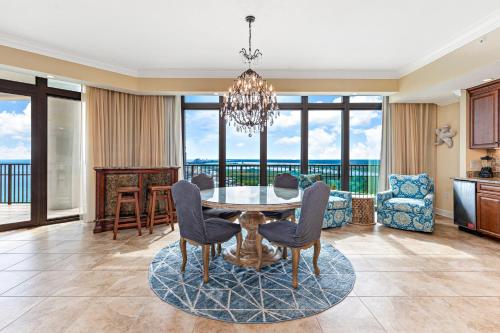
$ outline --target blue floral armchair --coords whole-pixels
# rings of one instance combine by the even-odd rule
[[[350,192],[331,190],[330,193],[328,203],[324,215],[322,228],[329,228],[340,227],[352,221],[352,195]],[[296,209],[296,220],[299,220],[300,214],[300,209]]]
[[[389,176],[389,181],[391,189],[377,194],[377,221],[387,226],[400,229],[406,230],[426,232],[432,232],[434,228],[434,185],[432,180],[426,173],[417,175],[397,175],[393,174]]]

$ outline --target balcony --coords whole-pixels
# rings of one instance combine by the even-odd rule
[[[378,189],[379,164],[353,164],[349,166],[349,189],[353,194],[360,195],[375,195]],[[260,164],[226,164],[226,186],[244,186],[259,185],[260,181]],[[308,173],[314,173],[321,174],[324,182],[334,189],[340,189],[341,185],[341,164],[308,164]],[[218,172],[219,170],[219,164],[215,163],[202,164],[198,163],[186,163],[184,173],[185,179],[189,180],[197,174],[203,173],[213,176],[217,185],[219,182]],[[275,175],[282,173],[300,174],[300,164],[269,164],[267,167],[267,184],[272,184],[274,179]]]

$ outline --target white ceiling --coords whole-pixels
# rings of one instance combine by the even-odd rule
[[[424,0],[412,1],[390,0],[251,0],[105,0],[66,1],[62,0],[16,0],[2,2],[0,14],[0,44],[19,48],[126,74],[147,77],[232,77],[244,68],[238,52],[242,47],[247,47],[247,27],[243,17],[251,13],[256,16],[253,45],[261,50],[264,56],[258,68],[267,77],[397,78],[426,64],[500,26],[500,0]]]

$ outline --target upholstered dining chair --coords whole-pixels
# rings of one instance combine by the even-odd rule
[[[202,207],[203,213],[203,219],[214,218],[220,218],[234,222],[238,218],[241,213],[241,211],[220,208]],[[201,173],[193,177],[191,181],[193,184],[197,185],[200,191],[210,189],[214,189],[215,185],[213,178],[205,173]],[[222,250],[221,248],[221,244],[217,244],[217,252],[220,256]],[[215,243],[211,248],[212,257],[216,256],[215,255]]]
[[[298,189],[299,183],[298,178],[288,173],[283,173],[275,176],[273,184],[274,188]],[[291,221],[295,222],[295,209],[287,209],[289,210],[273,211],[262,211],[262,213],[267,219],[272,220],[281,220],[285,219],[290,218]]]
[[[304,191],[301,208],[301,214],[298,223],[285,220],[259,225],[256,240],[258,258],[257,269],[260,269],[262,261],[262,239],[264,238],[275,245],[281,247],[286,251],[289,246],[292,252],[292,284],[293,288],[298,288],[298,269],[300,254],[300,250],[314,246],[313,266],[316,275],[320,275],[320,270],[317,264],[321,246],[320,239],[324,213],[327,205],[330,189],[324,182],[318,181]]]
[[[181,180],[172,186],[172,194],[177,213],[178,222],[180,233],[180,247],[182,255],[181,273],[185,271],[187,260],[187,256],[186,243],[188,242],[193,245],[198,246],[202,246],[203,268],[203,277],[205,284],[209,279],[209,253],[211,245],[226,242],[236,235],[237,243],[236,256],[239,261],[242,238],[240,225],[218,218],[203,219],[200,191],[196,185],[184,180]]]

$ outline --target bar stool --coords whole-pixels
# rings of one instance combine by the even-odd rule
[[[135,225],[137,226],[138,234],[140,236],[142,235],[141,228],[140,214],[139,203],[139,197],[140,187],[118,187],[117,190],[117,194],[116,209],[114,226],[113,231],[113,240],[116,240],[117,234],[119,229],[124,228],[131,227]],[[120,223],[120,211],[122,203],[134,203],[135,207],[135,216],[136,222]]]
[[[176,219],[176,213],[174,207],[171,189],[171,186],[158,185],[149,186],[149,192],[148,215],[147,224],[149,227],[149,231],[151,235],[153,232],[153,228],[155,223],[170,223],[171,229],[173,232],[174,228],[174,222]],[[166,211],[165,216],[156,217],[155,214],[156,214],[157,202],[161,202],[159,201],[164,201]]]

